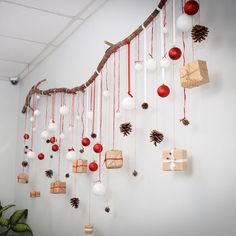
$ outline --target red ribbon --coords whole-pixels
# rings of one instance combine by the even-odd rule
[[[128,94],[130,97],[134,97],[133,96],[131,93],[131,67],[130,63],[131,65],[130,53],[131,55],[130,42],[127,43],[128,47]]]

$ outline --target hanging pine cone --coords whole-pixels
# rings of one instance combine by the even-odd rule
[[[53,174],[53,170],[49,169],[51,170],[46,170],[45,173],[46,177],[51,178],[52,178]]]
[[[124,136],[128,136],[132,131],[132,127],[131,123],[124,123],[120,125],[120,132],[123,133]]]
[[[80,152],[81,154],[84,153],[84,148],[80,149]]]
[[[92,133],[91,136],[94,140],[97,136],[96,133]]]
[[[71,206],[75,208],[76,210],[79,206],[80,201],[79,198],[73,197],[75,198],[71,198],[70,201]]]
[[[69,172],[68,174],[67,172],[65,175],[65,178],[69,178],[70,176]]]
[[[135,178],[136,177],[138,176],[138,173],[135,169],[132,174]]]
[[[188,126],[190,124],[189,120],[188,120],[185,118],[181,119],[180,121],[184,126]]]
[[[148,109],[148,103],[144,102],[142,105],[142,107],[144,110]]]
[[[110,207],[108,206],[106,207],[105,208],[105,212],[109,213],[110,211]]]
[[[200,25],[195,25],[192,29],[191,33],[193,41],[196,43],[199,42],[199,43],[206,39],[208,35],[209,32],[208,27]]]
[[[150,141],[155,143],[154,144],[156,147],[157,145],[157,144],[162,142],[164,138],[164,135],[158,131],[157,130],[153,130],[150,134]]]
[[[22,161],[22,165],[23,167],[27,167],[28,166],[28,162],[26,161]]]

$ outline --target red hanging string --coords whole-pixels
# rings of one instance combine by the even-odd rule
[[[55,113],[56,99],[56,94],[57,93],[53,92],[52,97],[52,121],[55,122]]]
[[[140,37],[139,33],[137,37],[138,39],[138,62],[140,62]]]
[[[93,89],[91,85],[90,87],[90,111],[92,111],[93,107]]]
[[[45,130],[47,128],[47,124],[48,114],[48,96],[46,97],[46,101],[45,114]]]
[[[120,50],[118,50],[118,101],[117,108],[117,112],[120,112],[120,88],[121,84],[120,69]]]
[[[114,150],[115,144],[115,116],[116,106],[115,108],[116,104],[116,55],[114,52],[114,70],[113,68],[114,76],[114,81],[113,96],[113,133],[112,136],[113,134],[112,144]],[[128,94],[130,95],[129,92]]]
[[[72,108],[71,117],[71,121],[72,135],[71,133],[72,137],[72,147],[74,144],[74,123],[75,109],[75,95],[73,92],[72,97]]]
[[[84,100],[85,94],[86,93],[83,93],[82,100],[82,111],[81,116],[82,130],[81,134],[82,138],[81,139],[85,138],[84,137],[85,128],[84,125],[84,116],[85,106],[84,102],[85,98]]]
[[[166,27],[167,22],[166,21],[167,16],[166,9],[166,4],[165,2],[164,7],[163,22],[163,27]],[[163,38],[164,36],[164,56],[165,58],[167,53],[166,46],[166,34],[164,34]]]
[[[134,97],[133,96],[131,93],[131,67],[130,63],[131,63],[130,53],[131,55],[130,42],[127,43],[128,49],[128,94],[130,97]]]
[[[93,111],[92,126],[92,133],[94,133],[95,127],[95,119],[96,105],[96,79],[93,83]]]
[[[80,113],[80,98],[79,94],[81,93],[78,93],[77,96],[77,114],[79,117]]]
[[[32,112],[32,118],[33,116],[35,120],[32,122],[31,131],[31,150],[33,150],[34,139],[34,135],[33,132],[34,134],[33,130],[35,126],[35,122],[36,120],[34,116],[35,104],[36,106],[35,99],[36,101],[35,97],[35,93],[33,96],[33,104],[32,109],[33,107]]]
[[[108,61],[106,64],[106,90],[108,90]]]

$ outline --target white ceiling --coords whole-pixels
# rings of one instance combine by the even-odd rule
[[[29,67],[31,71],[52,52],[64,42],[69,36],[75,32],[82,23],[102,6],[107,0],[8,0],[0,0],[0,80],[7,80],[11,77],[18,76],[22,78],[27,74]]]

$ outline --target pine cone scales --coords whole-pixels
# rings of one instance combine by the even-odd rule
[[[71,198],[70,201],[71,206],[77,209],[79,206],[80,201],[79,198],[73,197],[75,198]]]
[[[158,131],[157,130],[153,130],[150,135],[150,141],[153,142],[156,147],[157,145],[157,144],[162,142],[164,138],[164,135]]]
[[[193,41],[196,43],[196,42],[200,42],[199,43],[206,39],[208,35],[209,31],[209,29],[205,26],[199,25],[195,25],[192,30],[191,32]]]
[[[121,124],[120,127],[120,132],[123,133],[124,136],[128,136],[132,131],[132,127],[131,123],[123,123],[125,124]]]
[[[46,170],[45,173],[46,177],[51,178],[52,178],[53,174],[53,170]]]

